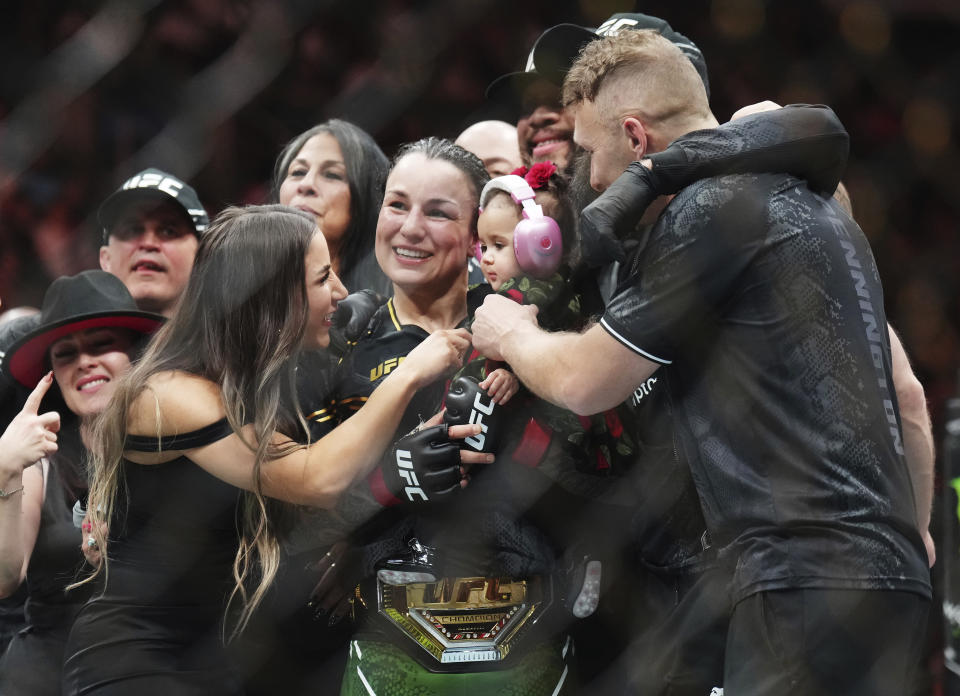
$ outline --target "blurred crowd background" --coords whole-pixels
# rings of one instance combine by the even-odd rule
[[[191,181],[212,216],[227,204],[267,202],[274,158],[288,139],[313,124],[336,115],[369,130],[389,155],[402,143],[430,134],[454,137],[471,122],[500,115],[484,98],[484,89],[497,75],[522,68],[530,45],[544,28],[565,21],[594,27],[615,11],[638,11],[661,17],[699,44],[707,60],[714,112],[722,122],[741,106],[764,99],[785,103],[824,103],[832,106],[851,134],[851,153],[845,182],[851,193],[856,217],[871,240],[885,284],[887,315],[902,337],[928,395],[938,441],[942,438],[946,400],[956,392],[960,349],[960,240],[957,229],[960,188],[957,109],[960,101],[960,4],[954,0],[639,0],[259,0],[34,0],[4,4],[0,38],[0,292],[4,307],[38,305],[50,279],[96,266],[99,236],[95,216],[98,204],[132,173],[153,165]]]

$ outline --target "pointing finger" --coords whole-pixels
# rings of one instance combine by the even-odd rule
[[[23,408],[22,412],[33,414],[37,414],[42,401],[53,381],[53,374],[51,370],[41,379],[27,398]]]

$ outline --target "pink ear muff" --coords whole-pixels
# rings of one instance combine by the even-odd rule
[[[521,208],[522,218],[515,228],[513,234],[513,247],[520,269],[526,274],[539,279],[546,278],[556,272],[560,265],[563,255],[561,230],[555,220],[543,214],[541,206],[536,204],[534,191],[526,180],[519,176],[512,174],[492,178],[483,188],[480,198],[480,208],[481,212],[489,199],[497,190],[509,193],[516,204]],[[477,259],[482,259],[477,243]]]
[[[556,272],[562,260],[562,236],[558,225],[552,218],[544,216],[521,220],[516,226],[513,235],[513,245],[518,264],[524,272],[536,278],[544,279]]]
[[[482,264],[482,255],[483,257],[481,243],[478,239],[474,246],[474,255],[476,260],[478,264]]]

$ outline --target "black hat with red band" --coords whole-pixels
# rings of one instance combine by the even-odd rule
[[[31,388],[37,384],[48,368],[47,352],[53,343],[74,332],[100,327],[123,328],[144,334],[153,333],[165,320],[164,316],[139,310],[124,284],[115,275],[99,270],[83,271],[75,276],[64,276],[55,280],[46,292],[39,317],[39,326],[16,341],[0,358],[0,368],[23,385]]]

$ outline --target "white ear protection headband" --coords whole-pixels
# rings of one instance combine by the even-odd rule
[[[480,213],[495,192],[502,191],[508,193],[516,204],[521,206],[522,219],[515,227],[513,235],[513,245],[518,264],[525,273],[538,278],[546,278],[553,274],[559,266],[562,258],[562,236],[558,224],[550,217],[543,214],[542,207],[534,201],[535,193],[526,180],[519,176],[511,174],[493,178],[484,187],[480,196]],[[478,249],[478,261],[482,259]]]

